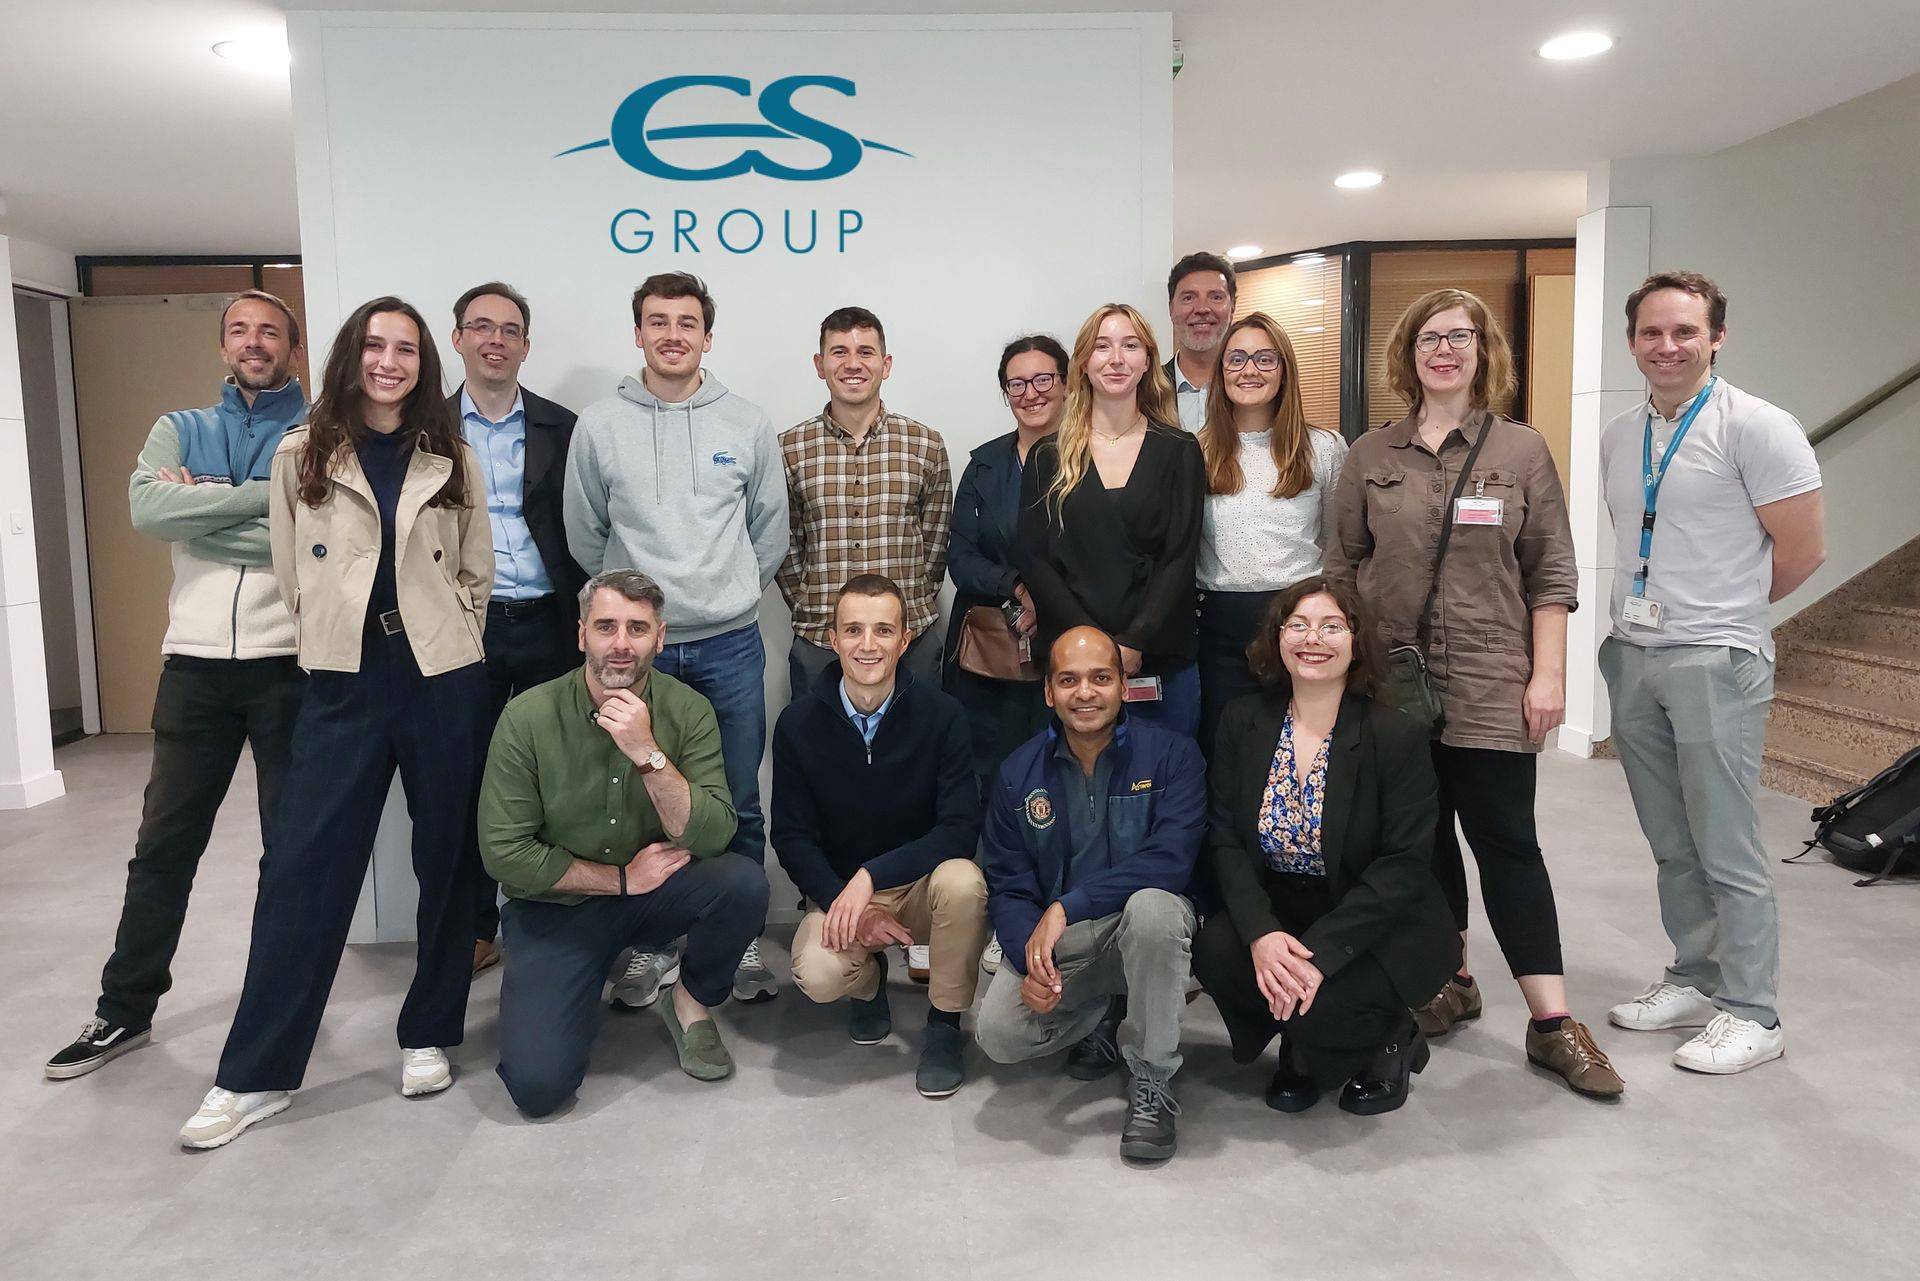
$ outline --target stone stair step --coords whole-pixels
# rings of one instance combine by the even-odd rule
[[[1920,654],[1920,606],[1881,601],[1858,604],[1838,624],[1844,631],[1829,634],[1834,642],[1846,646],[1864,642],[1902,647],[1910,654]]]
[[[1767,766],[1774,767],[1773,777],[1802,784],[1798,786],[1785,786],[1776,782],[1767,782],[1770,787],[1822,804],[1838,794],[1860,786],[1892,762],[1893,758],[1828,743],[1788,730],[1776,730],[1769,733],[1763,753],[1763,781],[1768,781]]]
[[[1771,727],[1781,732],[1792,733],[1891,759],[1920,743],[1920,705],[1870,696],[1843,686],[1790,677],[1776,680]]]
[[[1920,650],[1911,644],[1859,639],[1843,642],[1814,638],[1798,638],[1780,643],[1777,678],[1806,680],[1821,684],[1841,686],[1878,700],[1906,704],[1920,704]]]

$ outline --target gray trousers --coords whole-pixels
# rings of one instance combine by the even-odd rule
[[[1115,995],[1128,997],[1128,1012],[1118,1040],[1129,1069],[1144,1068],[1164,1080],[1180,1068],[1180,1019],[1185,1006],[1196,917],[1192,905],[1182,896],[1156,889],[1142,889],[1133,893],[1120,913],[1068,925],[1054,951],[1063,986],[1061,1001],[1050,1014],[1036,1014],[1019,998],[1022,977],[1010,962],[1002,964],[991,981],[977,1016],[976,1037],[984,1053],[996,1062],[1013,1064],[1071,1046],[1092,1032]],[[1026,940],[1013,943],[1016,953]]]
[[[1625,772],[1638,819],[1656,861],[1658,894],[1664,927],[1676,950],[1667,981],[1697,988],[1725,1012],[1770,1026],[1778,1021],[1779,923],[1769,858],[1761,845],[1754,801],[1773,686],[1773,665],[1759,654],[1723,646],[1642,647],[1609,637],[1598,654],[1612,705],[1612,740]]]

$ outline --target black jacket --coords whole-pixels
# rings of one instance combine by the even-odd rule
[[[974,448],[960,479],[953,506],[948,568],[956,589],[950,618],[960,620],[969,608],[979,605],[998,605],[1013,598],[1020,574],[1015,564],[1014,540],[1018,514],[1022,469],[1017,450],[1017,432],[1011,432]],[[962,628],[956,624],[948,628],[946,651],[950,660],[956,652]]]
[[[569,553],[562,517],[562,496],[568,450],[576,419],[575,413],[524,388],[520,389],[527,421],[523,487],[523,516],[556,592],[562,595],[569,617],[577,617],[577,596],[589,576]],[[451,396],[448,403],[464,434],[461,404],[464,383]]]
[[[1374,954],[1409,1009],[1424,1005],[1456,969],[1460,956],[1459,937],[1430,866],[1439,805],[1427,731],[1398,711],[1351,693],[1342,704],[1332,736],[1322,817],[1322,847],[1332,906],[1302,937],[1320,971],[1329,977],[1359,955]],[[1225,708],[1210,772],[1208,862],[1227,914],[1244,943],[1281,928],[1271,908],[1267,864],[1256,834],[1260,810],[1287,705],[1285,694],[1261,693],[1236,700]]]
[[[972,858],[979,833],[980,809],[968,721],[959,703],[936,688],[915,682],[902,666],[892,703],[877,728],[871,750],[840,702],[840,664],[830,662],[805,693],[783,710],[774,729],[770,841],[780,863],[799,890],[817,906],[829,906],[857,870],[866,867],[877,891],[913,883],[947,860]]]

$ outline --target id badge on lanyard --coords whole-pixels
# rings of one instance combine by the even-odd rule
[[[1659,630],[1664,626],[1664,605],[1646,594],[1660,487],[1682,442],[1710,398],[1718,379],[1716,374],[1695,398],[1680,420],[1662,455],[1656,471],[1652,455],[1653,431],[1651,410],[1645,417],[1643,436],[1643,514],[1639,544],[1640,565],[1631,582],[1630,593],[1623,605],[1622,616],[1627,624]]]

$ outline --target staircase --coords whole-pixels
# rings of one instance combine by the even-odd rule
[[[1820,804],[1861,784],[1920,742],[1920,539],[1913,540],[1775,629],[1777,660],[1774,705],[1763,755],[1762,782],[1770,788]]]

